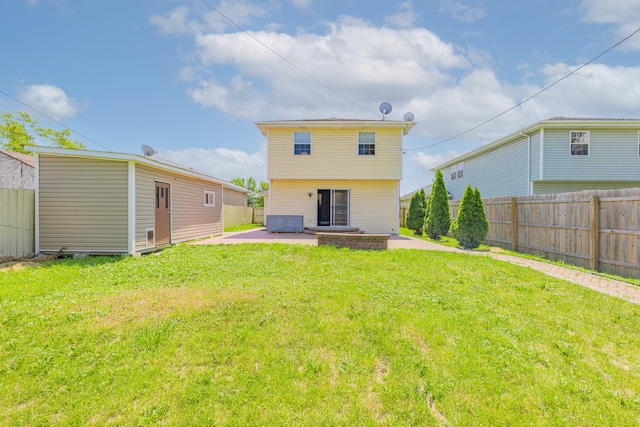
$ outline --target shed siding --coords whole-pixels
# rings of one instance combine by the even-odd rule
[[[247,206],[247,197],[246,193],[229,188],[224,188],[224,197],[223,197],[225,205],[240,206]]]
[[[222,185],[220,184],[181,175],[175,173],[138,164],[136,168],[136,222],[135,243],[136,251],[142,251],[146,249],[146,228],[155,228],[155,181],[170,183],[171,211],[171,243],[181,242],[222,233]],[[204,206],[204,191],[210,191],[215,193],[215,206]]]
[[[529,186],[527,174],[527,164],[528,160],[527,149],[528,142],[526,136],[513,143],[464,161],[464,173],[462,178],[451,180],[450,170],[443,170],[446,188],[453,196],[454,201],[461,199],[467,186],[478,187],[483,197],[492,197],[504,195],[527,195]]]
[[[269,130],[268,175],[269,180],[292,179],[324,179],[335,176],[338,171],[341,179],[363,179],[400,180],[402,176],[402,129],[375,129],[372,125],[361,129],[345,128],[324,129],[320,128],[293,128],[287,129],[275,128]],[[293,135],[295,131],[311,131],[311,155],[294,155]],[[358,136],[361,131],[376,131],[375,155],[358,155]]]
[[[544,179],[551,181],[585,180],[592,181],[640,181],[640,158],[638,154],[638,129],[605,130],[583,128],[577,125],[566,129],[545,129],[544,148]],[[590,130],[589,156],[570,156],[570,133],[572,131]],[[588,188],[597,189],[592,184]]]
[[[269,214],[276,215],[304,215],[304,227],[312,227],[317,225],[317,189],[350,189],[350,225],[359,228],[367,233],[375,233],[398,234],[399,212],[398,202],[399,198],[398,181],[384,180],[372,180],[368,181],[356,180],[272,180],[270,186],[270,196],[268,201],[270,208]],[[312,197],[307,196],[311,191]]]
[[[40,251],[45,252],[56,252],[63,248],[67,252],[127,252],[128,165],[126,161],[114,161],[69,157],[47,156],[41,153],[39,163],[39,203]]]
[[[531,135],[531,144],[530,151],[531,155],[530,160],[530,169],[531,173],[530,175],[531,181],[535,181],[540,179],[540,133],[538,132]]]
[[[626,181],[622,182],[614,181],[584,181],[580,182],[572,181],[544,181],[534,182],[534,194],[543,194],[560,193],[573,192],[587,190],[605,190],[631,188],[640,188],[640,181]]]

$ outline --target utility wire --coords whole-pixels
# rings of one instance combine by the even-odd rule
[[[324,83],[273,49],[235,22],[205,0],[201,0],[201,2],[248,36],[278,57],[292,67],[319,85],[336,95],[361,109],[371,113],[374,115],[378,116],[379,114],[358,103]]]
[[[5,92],[0,89],[0,93],[10,98],[37,113],[58,124],[64,128],[81,137],[109,151],[114,151],[103,145],[89,137],[67,126],[59,121],[54,119],[48,115],[27,104],[11,95]]]
[[[640,27],[632,33],[587,62],[584,63],[567,74],[519,103],[500,113],[469,129],[465,131],[443,140],[426,146],[415,148],[404,148],[403,151],[411,151],[424,149],[445,143],[471,132],[489,123],[494,120],[519,107],[566,79],[574,74],[581,69],[589,65],[607,53],[623,43],[632,37],[640,31]]]

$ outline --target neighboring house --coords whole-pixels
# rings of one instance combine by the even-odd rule
[[[194,170],[146,157],[130,154],[45,147],[29,147],[36,155],[36,252],[49,253],[62,251],[66,253],[117,254],[139,255],[167,245],[223,233],[224,228],[223,205],[227,198],[246,205],[246,190],[227,182]]]
[[[34,156],[5,150],[0,150],[0,188],[21,190],[22,189],[34,190],[35,164],[35,160]]]
[[[640,120],[622,119],[591,119],[557,117],[539,122],[442,164],[431,170],[442,170],[447,189],[455,199],[461,199],[467,185],[478,187],[483,197],[511,196],[570,192],[575,191],[640,187]]]
[[[409,209],[413,196],[417,193],[422,189],[424,189],[426,197],[428,199],[431,193],[432,184],[430,184],[426,186],[406,194],[400,197],[400,208],[405,210],[406,211]]]
[[[266,215],[302,215],[304,227],[356,227],[367,233],[399,234],[399,183],[402,177],[402,139],[415,125],[414,121],[345,120],[336,118],[320,120],[299,120],[259,122],[255,123],[268,140],[268,167],[269,193],[265,200]]]

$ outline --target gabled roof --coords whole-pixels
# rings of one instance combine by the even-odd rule
[[[0,153],[4,154],[19,161],[28,165],[28,166],[35,167],[35,157],[32,155],[14,152],[6,150],[0,150]]]
[[[446,168],[461,162],[515,141],[523,137],[527,137],[541,129],[558,128],[565,128],[569,126],[580,126],[576,130],[587,130],[597,128],[603,129],[610,128],[620,129],[621,128],[640,128],[640,119],[608,118],[574,118],[559,116],[536,122],[531,125],[497,140],[470,151],[448,161],[436,166],[430,170],[434,171]]]
[[[36,146],[31,146],[27,149],[35,153],[59,156],[102,159],[124,161],[132,161],[149,166],[169,171],[183,175],[220,183],[224,187],[249,194],[249,190],[243,188],[224,180],[215,177],[202,172],[197,171],[192,168],[172,163],[166,160],[125,153],[108,152],[76,149],[66,149],[50,147]]]
[[[324,119],[285,120],[275,121],[270,121],[254,122],[264,136],[267,136],[267,130],[274,128],[358,128],[364,129],[367,128],[396,128],[403,129],[404,136],[416,125],[415,121],[370,120],[333,118],[326,118]]]

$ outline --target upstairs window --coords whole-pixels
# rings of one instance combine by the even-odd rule
[[[359,132],[359,136],[358,155],[375,155],[375,132]]]
[[[457,177],[457,165],[452,165],[450,169],[451,175],[451,180],[455,180]]]
[[[587,156],[589,153],[590,131],[570,131],[570,148],[572,156]]]
[[[311,132],[294,132],[294,155],[311,155]]]
[[[463,176],[464,166],[464,162],[460,162],[457,166],[457,178],[462,178]]]

